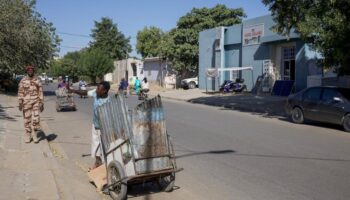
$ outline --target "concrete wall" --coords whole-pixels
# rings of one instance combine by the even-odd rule
[[[137,59],[130,58],[128,59],[114,61],[114,66],[115,68],[113,72],[112,71],[112,75],[108,74],[105,78],[111,78],[109,77],[107,76],[113,76],[111,77],[113,83],[118,83],[120,82],[122,78],[129,78],[133,76],[135,73],[139,78],[143,78],[143,73],[142,75],[143,70],[142,69],[143,63],[142,61]],[[135,65],[135,66],[133,69],[133,65]]]
[[[160,84],[163,84],[165,76],[168,74],[168,75],[173,74],[173,72],[170,64],[163,60],[156,59],[148,60],[146,59],[143,64],[143,76],[146,77],[147,77],[148,81],[153,82]]]

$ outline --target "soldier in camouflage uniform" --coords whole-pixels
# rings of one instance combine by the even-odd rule
[[[37,133],[40,129],[40,120],[39,111],[42,112],[44,108],[43,99],[43,91],[41,81],[38,77],[34,76],[34,66],[26,66],[27,75],[20,82],[18,91],[19,107],[19,111],[23,111],[24,123],[26,133],[26,137],[25,142],[30,143],[34,139],[35,144],[39,142],[37,137]]]

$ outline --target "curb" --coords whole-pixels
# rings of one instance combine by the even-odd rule
[[[50,152],[50,158],[47,162],[47,163],[50,167],[54,176],[59,194],[57,195],[62,199],[74,199],[69,187],[66,186],[66,182],[67,182],[64,177],[64,175],[56,158],[67,159],[67,156],[64,151],[62,151],[60,147],[57,147],[61,150],[56,150],[57,146],[53,147],[47,139],[47,133],[52,133],[51,129],[49,127],[45,121],[41,121],[42,130],[45,137],[45,139],[41,141],[45,141],[45,144],[43,145],[48,152]]]

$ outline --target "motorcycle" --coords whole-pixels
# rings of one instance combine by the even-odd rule
[[[148,94],[146,94],[150,91],[147,89],[142,89],[144,90],[140,90],[138,97],[139,100],[147,100],[148,98]]]
[[[224,93],[228,93],[232,92],[239,93],[245,91],[247,88],[245,84],[244,83],[244,79],[240,78],[237,78],[235,82],[234,82],[230,80],[225,80],[223,84],[221,86],[219,90],[220,92]]]
[[[85,84],[81,85],[79,87],[80,90],[84,91],[88,90],[87,89]],[[87,96],[85,95],[80,95],[80,98],[87,98]]]

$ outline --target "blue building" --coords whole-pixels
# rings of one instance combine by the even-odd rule
[[[220,84],[225,80],[231,79],[232,80],[236,77],[240,77],[244,79],[248,89],[251,90],[258,77],[262,75],[266,69],[270,70],[273,74],[276,80],[294,80],[296,92],[307,87],[307,80],[308,76],[317,75],[322,74],[322,68],[316,65],[317,58],[321,57],[317,53],[311,50],[308,45],[303,42],[295,32],[292,32],[288,38],[274,32],[270,29],[274,24],[273,18],[269,15],[243,21],[242,25],[240,24],[227,27],[218,27],[200,32],[199,39],[199,89],[218,90]],[[208,78],[207,72],[210,68],[218,70],[219,78]],[[246,70],[241,71],[229,70],[237,67],[252,67],[252,71]]]

